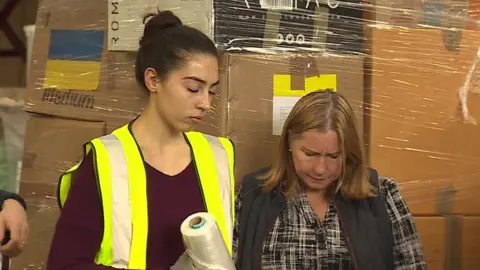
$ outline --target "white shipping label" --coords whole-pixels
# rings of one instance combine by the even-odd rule
[[[272,134],[277,136],[281,135],[282,130],[285,122],[292,109],[301,97],[293,97],[277,96],[273,96],[273,109]]]
[[[278,10],[293,10],[294,2],[294,0],[260,0],[260,6],[265,9]]]

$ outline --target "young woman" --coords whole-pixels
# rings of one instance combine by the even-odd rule
[[[284,125],[276,161],[273,166],[245,176],[240,192],[237,196],[237,223],[234,233],[234,253],[237,269],[248,270],[272,269],[279,270],[309,269],[326,270],[361,270],[426,269],[422,250],[412,216],[393,179],[378,176],[375,171],[366,167],[362,140],[357,132],[353,110],[345,98],[338,93],[327,91],[318,91],[306,95],[294,107]]]
[[[210,110],[212,97],[216,92],[219,81],[217,51],[212,41],[200,31],[183,25],[179,18],[168,10],[148,17],[136,61],[136,79],[139,85],[149,92],[149,100],[144,112],[132,122],[108,135],[93,140],[86,145],[86,155],[82,162],[63,175],[59,187],[59,203],[62,208],[49,254],[48,269],[168,269],[180,258],[182,262],[188,261],[182,255],[185,250],[180,232],[180,225],[185,218],[194,212],[207,211],[216,218],[227,246],[231,249],[233,225],[233,192],[234,188],[233,169],[233,144],[228,140],[190,131]],[[183,269],[190,269],[186,264]]]

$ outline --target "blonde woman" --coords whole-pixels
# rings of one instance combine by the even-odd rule
[[[350,105],[342,95],[329,91],[319,91],[308,94],[296,104],[285,122],[274,164],[270,167],[245,176],[236,202],[237,222],[234,234],[234,257],[237,269],[247,270],[274,269],[359,270],[426,269],[423,253],[413,218],[393,179],[378,176],[375,170],[366,167],[362,139],[356,128],[356,119]]]

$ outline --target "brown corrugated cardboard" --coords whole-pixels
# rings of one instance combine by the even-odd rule
[[[326,49],[338,52],[357,53],[362,52],[363,30],[363,10],[357,7],[362,6],[362,1],[358,0],[334,1],[320,1],[298,0],[293,1],[235,0],[228,1],[214,0],[214,40],[220,48],[235,50],[255,47],[272,48],[287,48],[291,49],[306,48]]]
[[[368,79],[370,102],[369,118],[367,122],[370,129],[369,150],[371,165],[379,170],[381,174],[393,177],[397,180],[412,211],[417,214],[448,213],[480,213],[480,201],[477,195],[480,190],[480,183],[477,178],[478,173],[480,150],[476,138],[480,137],[480,126],[466,123],[459,113],[460,102],[459,92],[475,59],[479,44],[480,32],[464,31],[460,41],[459,51],[450,51],[446,49],[441,30],[371,29],[371,70]],[[479,96],[470,92],[468,96],[468,107],[472,116],[480,120]],[[402,36],[401,43],[396,37]]]
[[[446,233],[446,226],[444,217],[415,217],[415,221],[417,230],[420,235],[420,238],[423,249],[426,262],[429,270],[445,270],[446,246],[445,239]]]
[[[20,194],[26,199],[28,206],[28,214],[30,229],[29,243],[25,252],[19,257],[14,259],[12,263],[12,269],[26,269],[30,268],[45,269],[48,251],[58,214],[56,186],[61,173],[69,168],[81,159],[83,154],[82,145],[95,137],[104,135],[106,126],[104,122],[92,122],[71,120],[39,115],[32,115],[28,121],[27,127]]]
[[[43,201],[50,201],[49,197],[56,197],[55,191],[59,176],[64,171],[68,169],[81,159],[83,155],[83,144],[94,138],[104,135],[106,126],[104,122],[96,122],[80,121],[32,114],[27,124],[21,186],[20,191],[27,199],[32,200],[37,203]],[[51,188],[41,188],[46,192],[39,192],[38,186],[51,186]]]
[[[98,1],[85,1],[73,0],[68,2],[68,7],[61,5],[55,0],[43,0],[39,7],[37,15],[35,39],[31,67],[32,71],[28,85],[28,91],[25,108],[29,112],[55,115],[74,119],[107,121],[111,125],[110,130],[120,126],[134,118],[142,110],[146,96],[146,93],[137,88],[134,78],[133,66],[134,60],[134,54],[122,53],[107,53],[107,20],[108,4],[106,0],[99,5]],[[55,29],[101,31],[104,37],[103,44],[97,44],[102,52],[100,69],[97,75],[98,86],[91,90],[79,89],[68,89],[44,87],[48,55],[51,45],[51,31]],[[66,18],[76,18],[74,22]],[[58,73],[58,77],[66,75]]]
[[[480,234],[477,232],[480,231],[480,217],[463,217],[461,223],[461,232],[460,236],[461,246],[461,268],[457,269],[465,270],[476,269],[480,269],[480,258],[479,254],[480,246]]]
[[[479,269],[480,265],[480,258],[478,254],[480,239],[477,232],[480,228],[480,217],[474,216],[447,215],[444,217],[416,217],[415,219],[424,249],[425,256],[428,265],[428,269],[455,270],[462,270]],[[435,252],[435,261],[431,261]],[[425,235],[429,236],[426,242]],[[444,235],[442,238],[442,232]]]
[[[291,50],[297,48],[326,48],[338,51],[359,53],[362,48],[362,10],[358,8],[361,1],[353,0],[334,2],[298,0],[294,1],[238,0],[185,0],[181,1],[169,0],[141,0],[133,2],[124,0],[109,1],[108,23],[109,27],[109,49],[113,51],[135,51],[138,47],[138,41],[142,34],[143,25],[142,20],[144,15],[149,12],[154,12],[158,9],[163,10],[173,10],[186,24],[201,30],[215,41],[219,48],[236,50],[250,48],[287,48]]]
[[[107,121],[107,131],[109,132],[127,123],[143,111],[148,95],[146,91],[137,86],[134,75],[135,52],[107,52],[107,15],[108,3],[104,1],[104,5],[98,5],[97,1],[83,1],[75,0],[69,1],[68,9],[55,0],[44,0],[39,7],[36,26],[36,35],[32,59],[32,75],[29,79],[28,91],[25,108],[29,112],[53,115],[75,119],[99,121]],[[50,40],[52,31],[57,31],[58,29],[83,31],[90,30],[102,31],[105,41],[97,46],[102,46],[101,64],[98,76],[98,87],[91,90],[77,89],[76,90],[44,87],[48,55],[51,45]],[[218,112],[214,111],[198,129],[204,132],[219,135],[222,118],[217,119]],[[64,18],[77,18],[74,23]],[[57,73],[58,78],[66,74]],[[215,98],[214,104],[220,105]]]
[[[48,71],[50,40],[52,30],[47,28],[37,28],[32,68],[34,72],[30,79],[25,107],[26,111],[83,120],[98,121],[102,120],[108,123],[107,130],[111,131],[127,123],[141,113],[147,101],[148,95],[147,91],[136,85],[134,66],[136,54],[127,52],[108,52],[103,47],[100,70],[98,77],[98,87],[92,90],[85,90],[79,89],[73,90],[60,87],[56,88],[44,86]],[[198,129],[204,132],[219,135],[219,131],[221,118],[218,111],[214,111]],[[213,101],[218,107],[221,99],[217,98]],[[71,67],[78,69],[80,65],[73,63]],[[61,77],[65,74],[56,74],[56,76]]]
[[[392,26],[397,26],[413,28],[419,28],[423,27],[432,28],[439,28],[443,27],[447,28],[455,26],[461,28],[467,27],[467,29],[478,29],[470,23],[466,25],[469,6],[469,0],[428,0],[424,1],[408,0],[395,0],[391,1],[385,0],[374,0],[373,16],[376,23],[385,24]],[[475,8],[475,5],[470,8]]]
[[[41,113],[60,116],[74,119],[91,120],[103,120],[112,123],[120,123],[127,122],[138,114],[141,107],[142,97],[147,93],[142,93],[131,80],[133,74],[115,70],[115,65],[110,67],[108,59],[117,60],[106,54],[106,49],[103,49],[100,69],[96,76],[98,86],[92,89],[77,89],[72,90],[61,86],[57,87],[52,87],[45,85],[48,72],[47,67],[50,47],[55,45],[50,43],[51,33],[50,29],[44,28],[37,28],[35,35],[35,46],[32,58],[32,68],[33,72],[28,87],[28,91],[25,108],[29,112]],[[81,65],[72,60],[67,60],[70,66],[66,67],[72,69],[82,69]],[[125,84],[121,87],[110,87],[113,78]],[[64,76],[68,76],[68,71],[64,69],[66,74],[58,73],[53,75],[59,79]],[[127,62],[119,62],[126,66]]]
[[[289,87],[294,92],[305,92],[305,78],[322,78],[322,76],[336,75],[336,90],[345,95],[355,109],[360,129],[363,123],[363,56],[341,56],[314,54],[309,56],[305,55],[279,55],[229,54],[228,59],[228,112],[227,135],[234,141],[236,148],[236,168],[237,182],[245,174],[270,164],[275,153],[278,136],[273,136],[273,108],[278,101],[274,99],[274,75],[292,75]],[[319,84],[307,86],[316,89],[324,89],[329,86],[327,82],[320,80]],[[288,105],[284,110],[289,111]],[[300,86],[296,85],[300,81]],[[315,70],[311,69],[316,66]]]
[[[198,28],[213,38],[221,48],[235,49],[249,47],[285,47],[328,48],[336,51],[359,52],[362,48],[362,10],[358,8],[361,1],[357,0],[334,2],[297,0],[288,6],[288,1],[233,0],[229,1],[205,0],[185,0],[181,1],[169,0],[143,0],[133,2],[124,0],[104,1],[100,6],[97,1],[83,1],[75,0],[69,1],[69,8],[65,8],[53,0],[44,0],[38,14],[37,26],[48,26],[54,28],[72,29],[72,27],[83,29],[95,29],[108,31],[108,45],[112,51],[136,51],[138,47],[138,41],[142,33],[143,26],[142,19],[145,14],[158,10],[171,10],[177,14],[185,24]],[[262,9],[261,5],[269,2],[272,7]],[[67,18],[77,18],[74,24]]]
[[[48,27],[55,29],[82,29],[103,30],[107,29],[108,1],[104,0],[100,1],[70,0],[68,2],[68,6],[63,5],[59,0],[41,0],[38,8],[36,24],[37,28]],[[75,21],[71,19],[75,17]]]

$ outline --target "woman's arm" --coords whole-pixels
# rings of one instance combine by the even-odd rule
[[[393,245],[394,257],[395,270],[423,270],[427,269],[420,240],[412,214],[410,212],[406,203],[401,195],[396,183],[392,179],[384,178],[379,179],[382,194],[386,201],[387,210],[391,221],[392,227],[394,246]]]
[[[86,156],[74,178],[69,194],[68,198],[62,210],[56,225],[56,229],[51,246],[47,265],[47,269],[57,270],[66,269],[72,270],[79,269],[85,270],[108,269],[114,269],[114,268],[96,265],[94,262],[96,255],[99,250],[103,235],[103,210],[97,187],[93,163],[93,155],[91,153]]]
[[[0,190],[0,205],[2,205],[2,209],[4,207],[4,203],[8,200],[13,200],[17,202],[26,210],[26,204],[23,198],[17,194],[8,192],[3,190]]]

